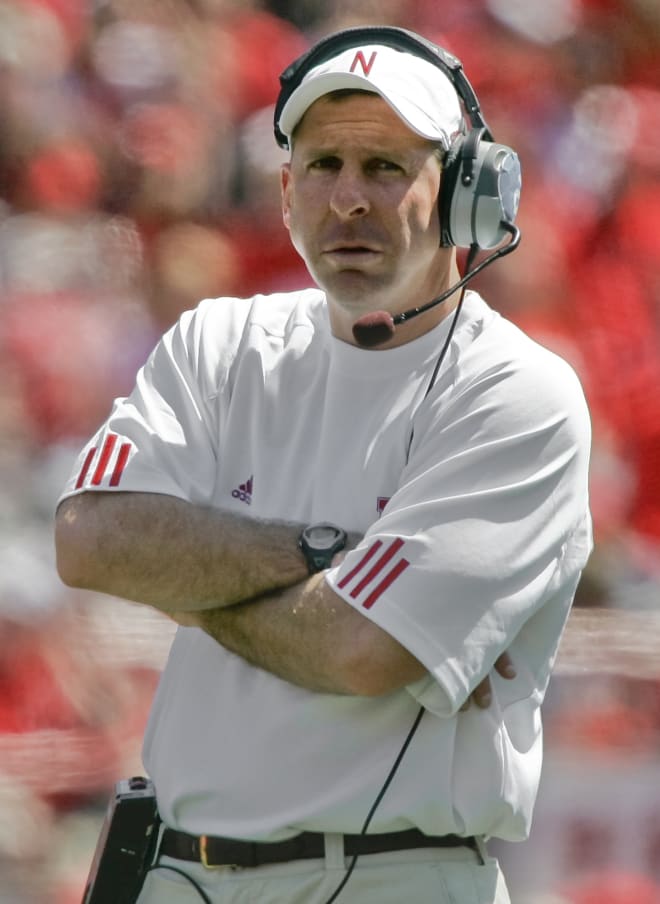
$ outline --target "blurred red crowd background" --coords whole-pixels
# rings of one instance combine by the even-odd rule
[[[69,904],[78,900],[103,805],[114,780],[139,769],[139,738],[171,630],[163,620],[134,606],[67,591],[56,578],[52,558],[52,511],[75,450],[105,416],[113,398],[126,392],[159,334],[203,297],[275,291],[311,284],[280,221],[278,169],[283,157],[271,134],[279,72],[313,41],[337,28],[377,23],[413,28],[460,56],[496,139],[517,148],[523,163],[522,244],[515,254],[481,274],[474,283],[492,305],[571,361],[583,379],[594,421],[592,494],[597,546],[575,605],[658,614],[660,596],[660,8],[654,0],[547,0],[542,4],[489,0],[440,5],[432,0],[139,0],[0,0],[0,585],[0,889],[1,904]],[[579,704],[561,686],[550,709],[549,742],[590,751],[638,745],[641,730],[646,751],[660,748],[660,693],[654,676],[635,677],[635,665]],[[519,901],[560,900],[575,904],[659,904],[658,871],[644,862],[641,874],[622,875],[594,893],[576,864],[574,885],[559,875],[520,892]]]

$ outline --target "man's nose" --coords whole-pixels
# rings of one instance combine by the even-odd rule
[[[337,174],[330,201],[330,207],[337,217],[343,220],[348,220],[365,215],[371,209],[364,179],[358,174],[344,167]]]

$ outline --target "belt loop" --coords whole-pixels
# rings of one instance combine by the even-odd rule
[[[484,836],[474,836],[476,846],[476,850],[482,862],[482,865],[486,865],[491,859],[490,855],[486,846],[486,840]]]
[[[208,862],[207,842],[207,836],[202,834],[199,838],[199,844],[200,860],[203,866],[207,869],[212,869],[215,867]]]
[[[156,826],[157,839],[150,862],[148,866],[152,867],[158,863],[161,855],[161,846],[164,834],[167,829],[166,824],[160,819],[157,828]]]
[[[344,835],[336,833],[324,833],[325,866],[326,870],[345,869],[344,854]]]

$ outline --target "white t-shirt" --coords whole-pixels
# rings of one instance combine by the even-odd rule
[[[323,293],[312,288],[298,293],[205,301],[166,334],[139,375],[131,397],[117,400],[109,419],[81,453],[63,496],[88,490],[153,491],[254,516],[311,523],[325,519],[365,534],[362,543],[325,577],[345,602],[392,634],[428,668],[428,677],[389,695],[371,698],[315,693],[290,684],[230,654],[199,629],[179,628],[153,706],[144,746],[145,767],[154,780],[164,821],[192,833],[278,840],[303,830],[359,832],[420,708],[427,709],[395,778],[370,822],[371,833],[418,827],[425,832],[489,835],[517,841],[528,834],[542,761],[540,707],[579,576],[592,546],[586,482],[591,428],[582,390],[572,368],[494,312],[474,292],[468,292],[451,344],[431,393],[423,398],[452,318],[411,343],[388,350],[362,350],[331,336]],[[504,649],[511,653],[518,675],[512,682],[493,675],[494,701],[489,709],[457,710]]]

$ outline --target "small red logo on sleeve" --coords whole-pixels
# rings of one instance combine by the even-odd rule
[[[91,447],[86,455],[75,485],[76,489],[82,489],[91,472],[91,478],[88,485],[95,486],[100,486],[106,478],[108,487],[115,487],[119,485],[133,445],[129,442],[124,442],[116,448],[119,437],[113,433],[108,433],[100,450],[96,447]]]
[[[380,597],[397,579],[408,567],[410,563],[406,558],[398,555],[404,544],[403,540],[397,538],[383,549],[383,541],[379,539],[373,543],[355,567],[346,575],[342,578],[338,585],[340,589],[351,587],[350,592],[351,598],[358,600],[363,608],[370,609]]]

